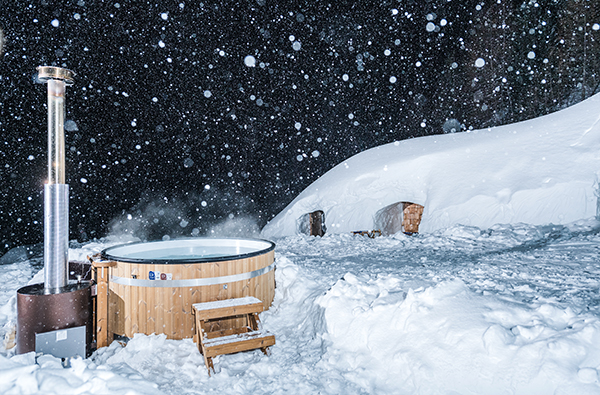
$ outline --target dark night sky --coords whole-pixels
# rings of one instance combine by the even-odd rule
[[[62,3],[1,0],[0,26],[5,36],[4,52],[0,58],[0,193],[0,253],[16,245],[43,241],[42,193],[47,161],[45,86],[35,83],[35,69],[42,64],[69,68],[77,73],[74,86],[67,88],[67,181],[71,188],[70,217],[72,239],[81,225],[91,237],[100,237],[117,228],[148,239],[205,234],[214,224],[229,218],[251,217],[259,227],[275,215],[305,187],[342,160],[369,148],[400,139],[444,132],[443,123],[453,119],[462,128],[491,126],[541,115],[572,103],[574,95],[596,92],[597,60],[591,61],[581,87],[580,50],[585,37],[589,52],[597,42],[598,6],[583,1],[576,7],[556,0],[540,7],[537,3],[507,2],[481,6],[479,1],[403,1],[359,2],[294,2],[290,5],[266,0],[239,2],[150,2],[82,0]],[[253,68],[243,62],[249,54],[257,61]],[[473,65],[479,57],[487,62],[481,69]],[[561,93],[548,91],[548,87],[562,85]],[[563,39],[564,52],[556,53],[557,44]],[[536,59],[525,56],[534,50]],[[578,61],[568,66],[573,55]]]

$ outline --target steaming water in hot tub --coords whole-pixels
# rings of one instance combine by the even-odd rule
[[[183,263],[188,262],[193,263],[247,258],[256,255],[264,254],[274,248],[274,243],[264,240],[242,239],[223,239],[195,238],[130,244],[112,247],[102,251],[102,258],[117,261],[143,263],[149,262],[172,263]]]
[[[274,243],[266,240],[248,239],[191,238],[128,244],[106,248],[100,255],[101,260],[95,263],[100,267],[108,268],[107,328],[109,344],[114,336],[132,337],[136,333],[163,333],[172,339],[191,338],[194,334],[194,319],[191,306],[196,303],[252,296],[262,300],[265,309],[269,308],[274,297],[275,280]]]

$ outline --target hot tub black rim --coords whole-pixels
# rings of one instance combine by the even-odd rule
[[[109,247],[101,251],[100,255],[101,259],[109,261],[118,262],[152,265],[186,264],[201,263],[224,262],[250,258],[268,253],[274,250],[276,246],[274,242],[265,239],[245,238],[180,238],[169,240],[158,240],[142,242],[126,243]],[[194,240],[201,240],[224,240],[241,241],[264,242],[271,245],[267,248],[252,252],[243,254],[222,256],[201,258],[171,259],[143,259],[120,257],[111,255],[107,252],[112,249],[140,244],[163,243],[171,241]]]

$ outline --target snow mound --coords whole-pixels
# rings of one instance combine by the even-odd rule
[[[139,373],[130,369],[123,368],[112,371],[103,366],[99,367],[87,360],[75,359],[71,361],[71,368],[64,369],[61,360],[49,355],[44,355],[37,358],[37,364],[35,352],[18,355],[8,358],[0,355],[0,393],[7,394],[45,394],[50,395],[57,394],[95,394],[126,395],[143,394],[147,395],[162,394],[157,385],[143,379]]]
[[[398,287],[398,280],[392,277],[373,282],[348,274],[317,301],[325,310],[327,350],[320,363],[346,372],[345,377],[370,393],[397,393],[400,387],[403,393],[471,393],[501,394],[509,388],[516,389],[516,393],[584,393],[588,390],[597,390],[600,347],[600,323],[596,317],[578,316],[569,308],[560,308],[547,304],[528,306],[503,300],[494,295],[483,295],[472,292],[460,281],[456,280],[423,289],[409,290],[405,297]]]
[[[596,95],[587,100],[567,109],[536,119],[490,129],[443,135],[437,135],[401,141],[374,148],[358,154],[335,167],[308,187],[278,215],[263,228],[262,235],[269,238],[296,234],[296,221],[304,214],[318,210],[324,210],[328,232],[337,233],[374,228],[374,215],[382,208],[401,201],[417,203],[425,207],[419,232],[429,232],[459,224],[487,228],[498,223],[563,224],[596,215],[597,202],[597,172],[600,167],[600,95]]]

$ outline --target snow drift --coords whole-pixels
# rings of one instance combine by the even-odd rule
[[[394,203],[405,201],[421,204],[425,207],[420,232],[429,232],[458,224],[487,228],[497,223],[562,224],[596,215],[597,201],[597,174],[600,164],[600,94],[570,108],[536,119],[490,129],[453,134],[431,136],[395,142],[362,152],[338,165],[308,187],[263,229],[263,237],[274,237],[296,234],[296,220],[303,214],[317,210],[324,210],[328,232],[337,233],[374,228],[374,217],[377,211]]]

